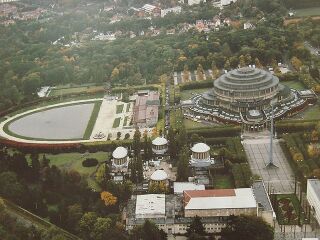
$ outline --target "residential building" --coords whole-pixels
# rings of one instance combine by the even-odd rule
[[[308,179],[307,184],[307,199],[312,210],[314,216],[318,223],[319,225],[320,223],[320,180],[316,179]]]
[[[161,9],[161,17],[163,17],[167,15],[168,13],[172,13],[177,14],[181,13],[182,8],[180,6],[176,6],[176,7],[164,9]]]

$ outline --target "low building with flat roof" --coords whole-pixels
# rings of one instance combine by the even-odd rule
[[[165,216],[165,194],[148,194],[144,195],[137,195],[136,204],[135,214],[136,218],[141,219],[162,218],[166,217]]]
[[[205,185],[203,184],[198,184],[191,182],[174,182],[173,186],[174,190],[174,194],[183,194],[184,191],[191,190],[205,190]]]
[[[241,188],[237,189],[225,189],[203,190],[196,190],[184,191],[183,195],[184,207],[184,217],[193,217],[197,216],[202,217],[224,217],[232,215],[238,215],[242,214],[251,215],[257,215],[257,203],[251,188]]]

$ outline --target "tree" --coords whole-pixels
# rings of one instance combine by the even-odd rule
[[[30,157],[31,159],[31,163],[32,175],[33,179],[36,179],[37,180],[39,176],[40,172],[40,166],[39,155],[34,153],[33,154],[32,153]]]
[[[134,154],[136,157],[139,153],[140,155],[141,149],[141,134],[138,127],[137,129],[136,127],[135,132],[133,138],[133,142],[132,144],[134,152]]]
[[[181,150],[179,154],[179,159],[177,169],[177,180],[180,181],[187,181],[189,176],[189,156],[188,151],[189,153],[187,146],[184,146]]]
[[[0,194],[4,197],[14,201],[20,204],[22,203],[24,198],[25,198],[24,193],[25,193],[23,185],[20,183],[18,179],[16,174],[8,171],[9,172],[4,172],[0,174]]]
[[[200,81],[204,80],[204,72],[203,68],[201,64],[199,64],[197,68],[197,79]]]
[[[112,221],[110,218],[106,218],[98,217],[93,227],[93,230],[91,234],[92,235],[92,239],[97,240],[101,240],[108,239],[107,236],[109,229],[110,231]]]
[[[168,132],[168,142],[169,142],[168,146],[168,150],[170,157],[171,160],[176,160],[177,154],[177,148],[175,140],[176,139],[174,131],[172,127],[170,125]]]
[[[93,231],[94,227],[95,224],[98,217],[96,213],[94,212],[88,212],[84,214],[80,220],[79,223],[80,235],[81,233],[82,238],[87,239],[92,239],[91,236],[91,232]]]
[[[246,65],[245,56],[241,55],[239,58],[239,63],[240,67],[245,67]]]
[[[273,240],[274,236],[274,231],[272,227],[265,222],[262,218],[254,216],[249,216],[242,215],[238,216],[231,216],[229,217],[225,228],[222,229],[221,234],[221,240],[236,240],[240,239],[261,240]]]
[[[197,217],[194,217],[190,225],[187,229],[187,235],[189,236],[194,233],[200,235],[204,235],[206,234],[205,229],[202,222],[201,223],[201,218],[199,216],[195,216]]]
[[[302,62],[296,57],[295,56],[291,58],[291,63],[294,68],[296,71],[300,71],[301,65],[302,67]]]
[[[102,200],[103,200],[106,206],[111,206],[116,204],[117,202],[117,197],[113,196],[110,192],[104,191],[103,192],[102,191],[100,195],[101,199]]]
[[[259,59],[257,58],[255,58],[255,66],[258,68],[262,68],[262,64],[261,64]]]
[[[213,61],[211,65],[212,75],[212,76],[214,80],[218,78],[219,76],[219,70],[216,65],[214,61]]]
[[[165,240],[167,239],[167,235],[163,230],[159,230],[159,228],[152,222],[148,220],[146,220],[144,224],[142,226],[138,226],[134,228],[131,232],[130,239],[134,240],[138,239],[145,240]]]
[[[189,81],[189,77],[190,73],[187,65],[184,65],[183,76],[183,80],[184,82],[188,82]]]

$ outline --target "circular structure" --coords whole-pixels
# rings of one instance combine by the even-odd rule
[[[152,149],[153,153],[157,154],[158,155],[162,155],[166,153],[168,149],[168,144],[167,146],[168,142],[167,139],[166,139],[163,137],[159,137],[155,138],[152,142]]]
[[[218,105],[232,111],[237,111],[244,112],[254,108],[258,110],[262,110],[270,105],[270,101],[278,95],[279,91],[279,79],[271,73],[261,69],[245,67],[245,68],[235,69],[223,75],[214,81],[213,96],[215,96],[214,105]]]
[[[150,176],[150,180],[152,181],[156,181],[158,182],[160,181],[164,181],[168,179],[168,175],[164,170],[160,169],[161,170],[157,170]]]
[[[247,67],[233,70],[224,74],[217,79],[213,81],[213,88],[209,91],[201,95],[197,94],[191,98],[193,105],[186,107],[185,116],[189,116],[207,120],[218,121],[226,123],[232,123],[241,124],[244,131],[260,131],[268,128],[271,117],[278,118],[282,117],[286,115],[290,115],[304,108],[308,103],[316,101],[316,96],[311,89],[311,93],[305,94],[290,88],[279,83],[279,79],[271,73],[262,69]],[[271,108],[271,103],[275,107]]]
[[[128,150],[125,148],[121,146],[115,149],[112,154],[112,167],[116,169],[116,170],[123,171],[127,169],[128,165]]]
[[[196,143],[191,149],[192,153],[190,163],[191,166],[195,167],[199,167],[199,168],[203,167],[207,167],[211,165],[213,163],[210,156],[210,148],[207,144],[203,143]]]

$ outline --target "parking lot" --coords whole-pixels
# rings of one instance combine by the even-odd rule
[[[294,176],[290,166],[285,157],[278,140],[273,140],[273,162],[278,168],[266,168],[266,165],[269,163],[270,139],[267,137],[264,138],[256,139],[247,139],[243,141],[244,148],[247,154],[248,160],[252,173],[260,176],[265,182],[266,186],[276,193],[290,193],[294,192]]]

